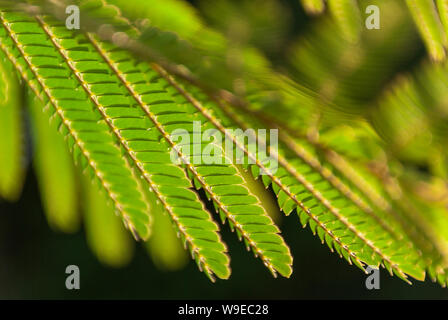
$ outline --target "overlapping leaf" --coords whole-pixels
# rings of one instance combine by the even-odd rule
[[[145,238],[149,233],[149,212],[135,181],[131,169],[122,157],[120,151],[116,146],[113,138],[109,132],[106,124],[101,120],[101,116],[88,101],[86,95],[70,75],[70,69],[61,63],[61,58],[48,36],[35,20],[24,15],[13,12],[2,12],[0,16],[2,25],[0,31],[2,40],[1,47],[16,68],[38,97],[52,105],[55,117],[59,119],[61,132],[67,137],[67,141],[75,159],[81,162],[81,166],[88,169],[97,179],[112,200],[115,208],[122,216],[124,222],[137,237]]]
[[[57,27],[54,22],[50,25],[41,18],[38,18],[41,25],[62,57],[67,63],[69,70],[76,74],[76,78],[95,107],[99,112],[111,131],[119,142],[123,150],[149,185],[170,214],[177,229],[198,265],[212,279],[214,274],[221,278],[225,278],[229,276],[228,259],[225,254],[226,248],[218,236],[216,226],[194,192],[188,189],[190,184],[182,170],[169,162],[169,145],[161,141],[163,132],[158,131],[144,115],[144,111],[136,106],[131,107],[138,102],[128,95],[125,89],[119,85],[119,79],[112,77],[109,73],[115,70],[110,70],[110,66],[102,60],[100,53],[96,52],[94,48],[86,43],[86,39],[81,35],[76,35],[66,30],[65,26]],[[138,82],[144,75],[140,73],[132,72],[133,81]],[[126,64],[127,68],[132,68],[132,61]],[[151,87],[144,89],[151,91]]]
[[[302,224],[309,224],[312,231],[318,234],[322,240],[326,242],[331,250],[335,249],[340,255],[362,268],[363,263],[377,266],[382,263],[391,273],[396,273],[399,277],[406,278],[405,273],[409,274],[418,279],[424,279],[424,273],[418,253],[410,249],[410,244],[399,240],[376,213],[353,194],[347,192],[347,188],[327,168],[323,168],[317,159],[303,149],[299,152],[295,152],[291,145],[284,145],[280,144],[278,153],[273,149],[271,155],[279,161],[279,168],[274,174],[264,165],[264,159],[256,161],[256,165],[252,165],[252,169],[255,176],[264,172],[263,181],[266,185],[272,184],[282,210],[287,214],[298,207]],[[232,127],[235,123],[223,114],[219,112],[216,116],[196,100],[196,107],[204,113],[219,128],[224,128],[218,119],[225,121],[226,127]],[[249,146],[241,145],[236,137],[229,137],[239,148],[243,149],[248,158],[256,158],[256,154],[251,154]],[[244,122],[237,121],[238,125],[248,128]]]
[[[109,45],[99,43],[91,37],[90,39],[105,60],[111,67],[151,121],[170,146],[176,146],[174,136],[177,129],[183,129],[193,141],[193,151],[184,152],[185,148],[191,148],[189,143],[183,148],[177,148],[177,156],[193,179],[196,186],[204,189],[215,205],[216,210],[220,212],[222,220],[228,219],[231,226],[245,242],[247,247],[252,249],[256,255],[260,257],[268,268],[274,273],[278,271],[285,276],[290,276],[292,261],[288,249],[279,235],[279,230],[259,204],[259,202],[244,185],[244,181],[231,161],[225,158],[224,150],[220,149],[219,143],[215,145],[218,155],[215,163],[203,163],[200,157],[206,154],[205,149],[209,147],[202,141],[201,132],[207,130],[207,119],[194,114],[188,103],[175,89],[170,83],[145,66],[128,68],[134,64],[132,58],[125,52]],[[136,73],[140,73],[147,77],[147,82],[137,81],[131,77]],[[195,134],[199,136],[199,141],[195,142]],[[195,131],[195,120],[198,125]]]

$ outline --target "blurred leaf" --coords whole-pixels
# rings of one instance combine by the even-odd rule
[[[162,270],[171,271],[179,270],[185,267],[189,261],[188,256],[181,242],[173,228],[172,223],[169,217],[157,201],[153,194],[148,192],[147,197],[148,200],[151,204],[151,211],[154,220],[153,225],[153,232],[146,244],[147,249],[155,265]]]
[[[275,54],[281,54],[280,50],[285,38],[291,23],[290,15],[286,7],[276,0],[241,0],[237,1],[219,0],[214,1],[200,1],[201,11],[205,16],[209,24],[226,36],[234,46],[246,46],[251,45],[265,52],[270,55]]]
[[[43,205],[49,225],[56,230],[71,233],[78,231],[80,223],[77,185],[74,166],[65,142],[63,136],[57,133],[57,123],[53,120],[50,124],[50,108],[44,108],[43,104],[33,94],[29,94],[28,105],[31,116],[33,130],[34,148],[34,167],[37,177]]]
[[[357,120],[359,115],[365,115],[371,112],[369,105],[377,96],[398,71],[412,61],[417,55],[419,47],[416,43],[416,36],[411,27],[411,21],[399,0],[378,3],[382,16],[381,30],[363,30],[361,39],[356,43],[349,42],[341,35],[333,21],[326,19],[316,22],[308,33],[298,40],[291,50],[290,59],[292,66],[293,77],[299,83],[318,93],[314,103],[314,111],[322,111],[319,120],[324,125],[337,125],[344,121],[352,122]]]
[[[444,28],[445,34],[446,35],[448,35],[448,0],[436,0],[437,7],[440,18],[441,21]]]
[[[312,14],[318,14],[322,13],[325,9],[325,4],[324,0],[301,0],[301,2],[307,13]]]
[[[128,264],[133,256],[134,246],[132,239],[126,231],[107,197],[102,190],[101,190],[86,177],[82,177],[82,198],[84,217],[84,224],[88,243],[91,249],[100,261],[105,264],[112,267],[122,267]]]
[[[329,10],[336,22],[339,28],[342,32],[344,36],[348,41],[352,43],[356,43],[360,38],[361,29],[362,25],[361,22],[360,11],[356,0],[327,0]]]
[[[5,60],[4,55],[0,52],[0,150],[0,197],[10,201],[16,201],[20,196],[23,185],[25,171],[24,156],[25,143],[23,133],[24,131],[22,121],[22,101],[20,93],[20,86],[9,62]]]
[[[447,40],[446,35],[443,29],[437,13],[436,7],[433,1],[421,0],[406,0],[408,7],[421,34],[431,56],[436,61],[441,61],[445,59],[446,55],[445,48],[447,45]]]

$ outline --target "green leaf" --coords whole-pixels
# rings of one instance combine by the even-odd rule
[[[304,223],[308,223],[315,234],[319,228],[327,234],[335,248],[349,263],[354,263],[358,266],[366,265],[378,265],[384,261],[393,267],[390,268],[402,277],[407,273],[419,280],[424,279],[424,267],[417,251],[409,249],[409,244],[405,241],[401,242],[387,224],[382,222],[382,217],[366,205],[360,203],[356,195],[348,193],[350,189],[320,164],[319,160],[303,149],[299,149],[296,143],[282,141],[279,145],[278,152],[271,150],[271,157],[278,159],[279,167],[276,172],[272,172],[260,162],[255,164],[265,173],[265,185],[272,185],[277,197],[280,208],[287,214],[296,208],[303,211],[309,216],[309,220],[301,219]],[[242,125],[243,129],[260,127],[251,116],[249,123],[234,113],[222,111],[228,109],[222,104],[208,103],[209,109],[194,98],[190,97],[199,112],[205,115],[219,130],[223,130],[224,126],[221,122],[225,123],[225,127],[235,127],[235,123]],[[257,156],[250,152],[250,146],[241,144],[235,136],[228,134],[228,138],[251,159],[255,160]],[[189,87],[189,92],[197,92],[200,97],[205,98],[201,94]],[[214,112],[220,115],[218,117],[212,116]],[[390,243],[397,244],[391,248]],[[260,141],[266,145],[266,141]]]
[[[153,71],[144,67],[139,70],[137,65],[134,70],[125,70],[122,65],[127,66],[131,57],[124,59],[124,53],[115,48],[101,43],[90,37],[92,42],[105,61],[110,65],[128,91],[154,125],[169,146],[174,147],[175,143],[170,136],[178,126],[174,127],[169,125],[174,122],[184,124],[183,128],[189,132],[193,130],[191,123],[195,120],[199,121],[202,119],[192,117],[191,110],[182,96],[175,95],[177,89],[174,83],[162,78],[157,79],[157,74]],[[203,188],[217,206],[226,216],[242,235],[257,252],[265,264],[275,276],[274,262],[280,264],[277,259],[271,256],[272,249],[263,251],[259,247],[268,240],[254,240],[252,234],[244,230],[246,226],[259,224],[259,220],[255,219],[258,215],[266,218],[264,224],[273,226],[273,222],[259,204],[257,199],[245,188],[240,188],[241,192],[237,192],[232,187],[230,193],[220,193],[215,190],[215,186],[231,185],[243,185],[244,181],[234,166],[230,165],[224,169],[222,165],[195,165],[194,159],[187,156],[182,151],[178,151],[178,155],[189,172],[194,176],[198,188]],[[280,251],[285,252],[288,257],[286,266],[281,267],[282,271],[289,270],[284,276],[289,276],[292,271],[290,267],[292,259],[284,242],[276,243]],[[127,76],[132,75],[138,70],[152,81],[147,81],[146,94],[140,90],[144,88],[141,82]],[[251,204],[243,208],[237,203],[231,203],[232,199],[226,198],[227,195],[246,197],[245,202]],[[171,175],[176,175],[174,166],[170,170],[164,169],[164,173]],[[276,229],[270,234],[273,239],[280,230]],[[226,163],[223,151],[220,163]],[[153,102],[157,102],[155,110],[151,107]],[[159,101],[160,97],[164,92],[163,103]],[[122,60],[116,60],[117,51]],[[246,219],[253,214],[255,220]],[[176,112],[171,108],[176,104]],[[204,153],[204,144],[200,152]],[[203,122],[207,122],[207,118],[203,118]],[[163,181],[169,181],[166,176]],[[258,232],[265,232],[261,228]],[[157,169],[153,165],[152,170]]]
[[[142,176],[170,214],[180,233],[182,233],[191,250],[193,257],[196,257],[200,267],[212,279],[214,274],[225,279],[229,276],[228,259],[225,253],[226,248],[217,234],[218,227],[212,222],[208,213],[200,202],[196,194],[187,189],[190,185],[183,170],[167,162],[158,164],[152,154],[159,153],[166,155],[165,159],[169,160],[169,147],[159,143],[161,138],[160,133],[147,130],[150,123],[143,115],[143,110],[128,106],[132,102],[125,89],[109,78],[110,66],[103,62],[100,54],[90,45],[82,35],[76,35],[54,21],[50,24],[42,18],[38,18],[39,24],[35,32],[43,33],[51,40],[47,45],[55,48],[55,59],[66,62],[54,68],[75,76],[56,88],[50,88],[52,99],[57,99],[57,95],[62,94],[66,101],[76,102],[75,98],[66,95],[76,91],[76,96],[90,102],[87,105],[91,111],[86,112],[76,105],[64,114],[74,119],[89,116],[78,129],[86,128],[85,124],[94,121],[102,124],[101,128],[107,132],[103,139],[109,138],[118,143],[138,173]],[[148,236],[147,209],[137,212],[133,207],[128,216],[132,223],[132,227]],[[219,255],[219,261],[224,263],[223,268],[214,270],[209,263]],[[87,141],[98,138],[98,134],[93,135],[84,129],[81,137]],[[126,196],[119,199],[134,205],[139,205],[138,198]],[[99,159],[110,173],[119,168],[110,167],[110,156],[107,162],[105,158]],[[185,191],[181,203],[175,203],[171,200],[177,197],[177,188]],[[130,188],[125,188],[120,176],[120,180],[114,179],[115,183],[121,182],[121,192],[128,192]],[[213,236],[214,242],[202,242],[201,240]],[[198,234],[192,235],[192,230],[200,229]],[[35,60],[35,63],[50,63]],[[103,142],[99,149],[103,149],[105,144]],[[104,81],[110,85],[104,86]]]
[[[86,100],[86,96],[76,83],[75,79],[68,77],[71,71],[69,67],[60,63],[62,58],[55,49],[47,50],[55,46],[44,31],[36,21],[23,15],[12,12],[0,12],[0,19],[3,26],[0,30],[0,35],[2,39],[1,47],[15,67],[37,96],[47,103],[51,103],[54,113],[61,123],[61,131],[65,135],[76,161],[80,161],[80,165],[96,177],[114,203],[115,208],[120,211],[125,223],[136,237],[146,238],[149,234],[149,216],[148,209],[139,190],[131,169],[123,158],[112,137],[107,129],[107,125],[103,123],[93,126],[87,124],[95,124],[100,118],[100,114],[93,112],[93,105]],[[77,93],[75,98],[73,92]]]

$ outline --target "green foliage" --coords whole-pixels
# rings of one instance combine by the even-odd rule
[[[382,31],[369,31],[361,24],[366,1],[301,1],[307,13],[326,15],[312,20],[297,40],[288,41],[289,17],[285,8],[275,1],[234,3],[226,1],[200,4],[201,11],[182,1],[85,0],[81,1],[5,1],[0,1],[0,79],[0,133],[9,138],[0,142],[0,197],[10,200],[18,198],[23,174],[23,129],[21,105],[25,100],[30,116],[34,150],[34,164],[49,225],[58,231],[77,232],[82,218],[90,247],[103,263],[121,267],[132,258],[133,244],[116,215],[137,240],[146,240],[149,254],[160,269],[176,270],[186,263],[184,247],[207,277],[225,279],[230,276],[230,257],[215,219],[225,223],[273,275],[291,276],[293,257],[276,224],[279,208],[286,216],[296,212],[302,227],[308,226],[330,250],[361,269],[381,266],[409,283],[408,276],[424,281],[426,273],[445,286],[448,268],[447,168],[446,91],[447,87],[445,55],[448,8],[447,1],[398,1],[378,2],[382,13]],[[415,21],[432,60],[401,80],[391,81],[420,56]],[[65,25],[65,6],[72,2],[81,6],[82,30],[68,30]],[[266,129],[278,129],[278,148],[272,147],[271,137],[249,134],[249,144],[231,129]],[[177,134],[180,128],[190,135],[212,129],[217,133],[211,146],[208,139],[187,143]],[[197,157],[209,153],[212,148],[220,163],[198,164]],[[265,146],[271,157],[256,152],[256,146]],[[223,149],[229,141],[235,151],[229,155]],[[242,155],[243,165],[235,164],[237,156]],[[20,88],[16,73],[24,85]]]

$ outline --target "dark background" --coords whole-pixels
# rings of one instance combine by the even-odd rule
[[[356,266],[351,266],[336,254],[331,254],[326,246],[321,244],[317,236],[313,237],[309,229],[302,229],[295,214],[284,218],[282,226],[283,235],[290,246],[294,259],[294,273],[290,279],[279,278],[274,279],[260,261],[246,252],[244,247],[226,227],[222,227],[224,240],[228,244],[232,259],[232,277],[226,281],[219,280],[214,285],[199,271],[193,261],[188,264],[187,268],[178,272],[164,272],[156,269],[143,247],[139,246],[130,265],[122,269],[113,269],[101,265],[88,248],[83,232],[72,235],[59,234],[49,229],[42,211],[35,177],[29,172],[22,198],[17,204],[0,203],[0,298],[5,299],[251,299],[311,299],[315,298],[356,299],[435,299],[448,298],[448,289],[444,289],[428,280],[423,283],[414,280],[412,287],[396,277],[391,277],[385,269],[381,269],[381,290],[366,290],[365,285],[366,276]],[[65,267],[71,264],[79,265],[81,277],[81,290],[70,291],[65,288]]]

